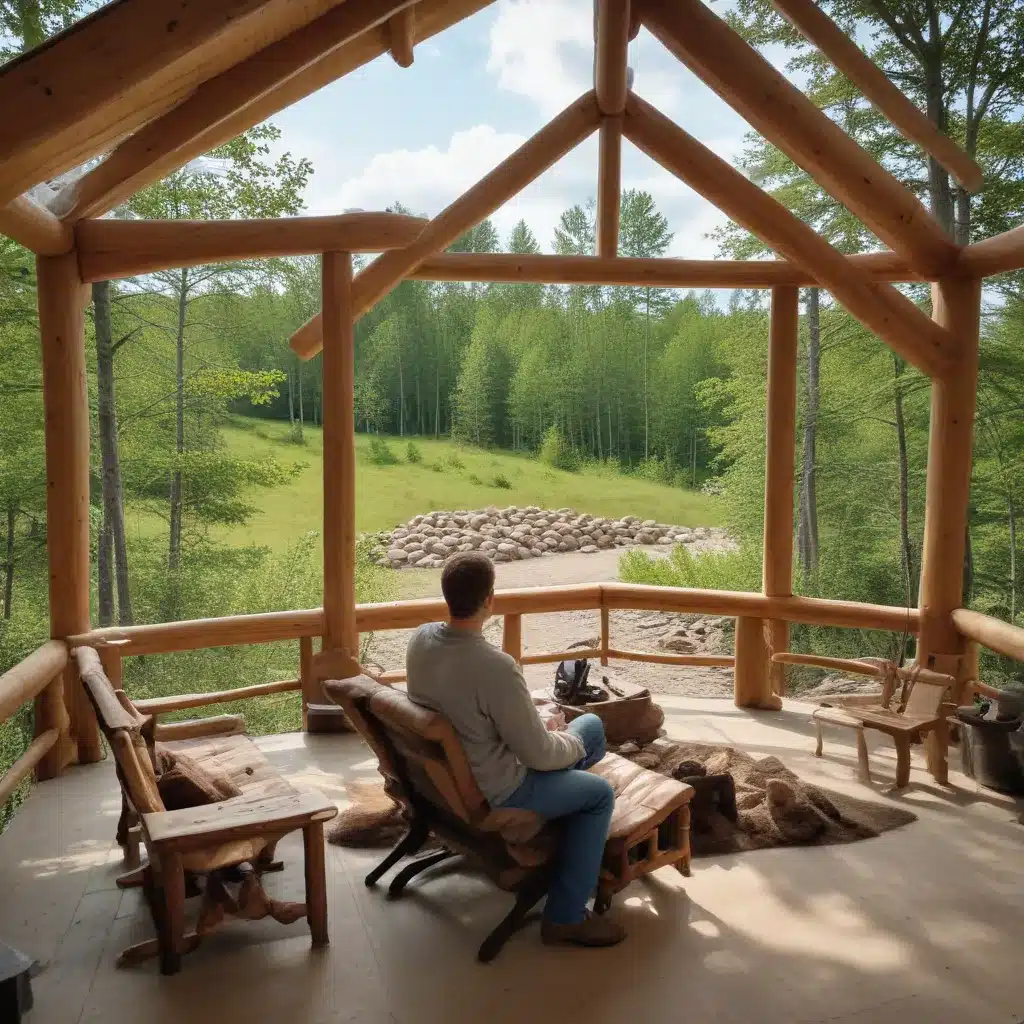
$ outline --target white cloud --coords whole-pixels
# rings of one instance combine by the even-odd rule
[[[549,116],[562,109],[590,87],[592,79],[593,41],[592,6],[590,0],[501,0],[490,33],[487,70],[496,75],[499,88],[533,100],[542,113]]]

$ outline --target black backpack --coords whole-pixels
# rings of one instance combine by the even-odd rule
[[[563,661],[558,664],[555,675],[554,694],[555,701],[561,704],[575,706],[603,701],[608,697],[606,691],[599,687],[586,685],[590,670],[590,663],[585,659],[571,661]]]

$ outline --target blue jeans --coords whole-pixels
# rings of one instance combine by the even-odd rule
[[[555,924],[576,924],[584,919],[587,902],[595,890],[615,800],[613,788],[606,780],[585,771],[604,757],[606,745],[603,723],[596,715],[586,714],[570,722],[567,730],[583,740],[585,757],[570,769],[545,772],[529,770],[522,784],[501,806],[531,810],[548,819],[564,819],[563,835],[555,876],[549,889],[544,918]]]

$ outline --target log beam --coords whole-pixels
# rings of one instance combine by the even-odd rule
[[[585,284],[680,288],[771,288],[782,285],[812,286],[818,283],[814,276],[784,260],[690,260],[670,258],[648,258],[575,256],[499,253],[460,253],[444,252],[427,259],[407,277],[420,280],[500,283]],[[891,252],[876,252],[845,257],[855,270],[875,282],[920,281],[902,258]]]
[[[85,282],[133,276],[170,268],[249,259],[321,253],[344,245],[346,251],[376,252],[407,245],[419,235],[428,221],[421,218],[384,212],[362,212],[334,216],[212,221],[90,219],[77,223],[75,233],[81,274]]]
[[[985,277],[1024,268],[1024,225],[1015,228],[967,246],[961,251],[956,273],[971,277]]]
[[[399,67],[406,68],[411,67],[414,61],[415,25],[415,7],[409,6],[395,13],[387,22],[387,31],[392,58]]]
[[[953,364],[955,340],[948,330],[928,318],[916,305],[890,286],[873,283],[844,256],[777,201],[639,97],[629,95],[624,132],[633,143],[794,264],[815,277],[867,328],[875,333],[903,357],[931,376],[947,370]]]
[[[902,254],[915,269],[929,277],[947,272],[956,260],[958,249],[913,193],[888,172],[739,35],[700,0],[638,0],[645,26],[678,58],[768,140],[784,152],[894,250]]]
[[[416,240],[406,247],[385,254],[359,273],[353,283],[353,308],[355,317],[361,316],[426,259],[438,253],[501,206],[597,129],[600,119],[594,94],[591,90],[569,106],[487,175],[428,223]],[[322,348],[322,321],[319,313],[296,331],[291,340],[292,349],[303,359],[310,359]]]
[[[324,507],[323,535],[324,579],[324,652],[340,651],[350,664],[352,674],[358,674],[358,628],[356,622],[355,582],[356,568],[354,404],[354,328],[351,254],[327,251],[323,256],[322,279],[322,306],[324,318],[323,394],[323,485]]]
[[[595,59],[594,82],[597,105],[602,116],[599,141],[596,250],[598,256],[614,257],[617,253],[620,224],[621,186],[621,152],[622,124],[628,88],[628,51],[630,24],[630,0],[594,0],[595,28]]]
[[[318,61],[324,60],[355,38],[401,14],[414,0],[346,0],[320,17],[200,85],[189,97],[124,140],[102,162],[60,193],[57,205],[63,218],[73,224],[84,217],[98,217],[195,155],[186,148],[198,137],[225,122]]]
[[[87,631],[90,625],[89,445],[90,419],[86,373],[84,309],[88,292],[79,276],[75,252],[57,256],[37,257],[37,292],[42,350],[47,486],[47,549],[49,565],[50,636],[59,640]],[[70,731],[80,762],[93,762],[103,758],[96,719],[73,662],[63,672],[63,696],[70,722]]]
[[[27,196],[18,196],[0,208],[0,231],[37,255],[59,255],[70,251],[74,243],[73,236],[69,227],[61,223],[54,214]]]
[[[792,597],[793,529],[797,391],[797,366],[799,313],[798,290],[791,285],[772,289],[771,301],[766,406],[766,448],[762,591],[768,597]],[[789,644],[789,624],[783,620],[770,620],[767,624],[771,654],[786,652]],[[784,665],[772,661],[770,668],[771,689],[773,693],[784,694],[786,677]]]
[[[932,287],[934,318],[954,333],[962,349],[954,371],[932,381],[932,392],[926,488],[925,519],[919,597],[921,628],[916,662],[926,668],[936,667],[936,657],[962,654],[964,641],[953,620],[953,613],[963,605],[963,588],[978,362],[981,280],[944,279]]]
[[[833,22],[813,0],[771,0],[772,4],[806,39],[820,50],[907,139],[915,142],[931,155],[968,191],[976,192],[983,186],[983,175],[979,166],[951,139],[940,131],[928,117],[906,97],[842,29]]]

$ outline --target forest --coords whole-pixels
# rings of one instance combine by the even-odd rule
[[[362,319],[356,329],[356,429],[401,438],[450,436],[467,445],[513,450],[570,471],[594,464],[679,488],[713,491],[740,546],[737,554],[658,566],[631,558],[628,573],[654,581],[758,590],[763,496],[767,292],[680,293],[662,289],[404,282]],[[306,535],[277,550],[228,543],[223,528],[246,523],[267,489],[285,485],[295,468],[289,460],[247,456],[225,445],[222,431],[233,416],[287,420],[298,461],[307,427],[320,421],[320,359],[300,363],[287,346],[290,333],[319,309],[319,261],[314,257],[192,268],[92,286],[87,332],[93,468],[94,621],[99,624],[146,622],[319,604],[319,539]],[[802,290],[795,575],[801,593],[895,604],[916,604],[928,434],[929,381],[875,340],[821,290]],[[914,190],[959,243],[989,236],[1024,220],[1024,60],[1024,8],[1014,0],[941,0],[924,28],[916,0],[826,0],[822,7],[863,41],[878,64],[982,165],[985,189],[973,197],[905,140],[762,0],[740,0],[728,15],[754,44],[786,47],[791,71],[818,105]],[[45,482],[40,362],[32,254],[0,236],[0,672],[46,637]],[[1024,274],[992,279],[986,289],[968,551],[964,567],[964,603],[1011,621],[1021,620],[1017,529],[1024,496]],[[280,131],[265,123],[138,194],[113,215],[189,219],[294,215],[314,167],[302,155],[271,156]],[[877,250],[879,242],[779,151],[750,134],[739,167],[846,253]],[[171,691],[202,676],[204,689],[294,670],[291,645],[129,660],[128,682],[140,695]],[[594,252],[594,200],[581,195],[547,240],[522,221],[505,238],[486,220],[452,246],[460,251],[587,254]],[[45,38],[90,6],[70,0],[0,2],[0,42],[11,55]],[[646,191],[623,189],[620,247],[623,256],[660,256],[686,224],[671,225]],[[906,653],[903,639],[798,629],[794,643],[840,654]],[[722,257],[768,256],[756,239],[728,224],[715,235]],[[382,599],[395,591],[389,572],[361,560],[358,599]],[[141,511],[151,529],[127,531],[126,509]],[[907,293],[928,310],[927,289],[908,286]],[[7,736],[0,758],[17,749],[22,738]],[[992,660],[986,670],[997,677],[1013,668]],[[281,728],[280,709],[265,712]]]

